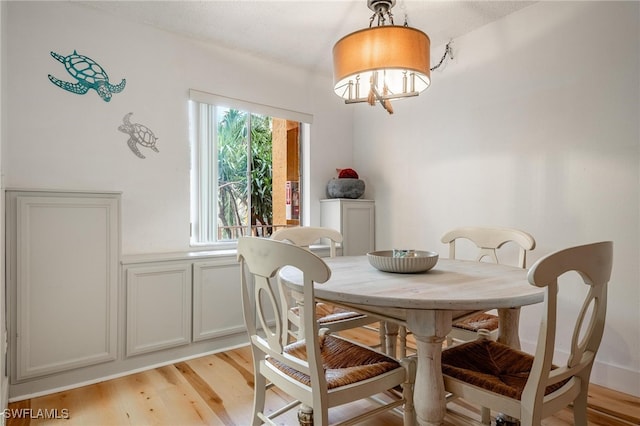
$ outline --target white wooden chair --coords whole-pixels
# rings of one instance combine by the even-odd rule
[[[542,419],[573,403],[574,425],[587,426],[587,402],[589,381],[593,363],[600,344],[604,329],[607,299],[607,289],[612,267],[613,242],[607,241],[570,248],[553,253],[537,261],[529,270],[528,279],[531,284],[545,289],[545,304],[534,357],[500,343],[485,339],[464,343],[443,351],[442,360],[445,388],[455,396],[519,419],[523,426],[539,426]],[[570,295],[571,301],[583,296],[582,307],[575,321],[557,324],[558,302],[558,293],[570,276],[564,277],[560,287],[558,278],[572,271],[577,272],[578,280],[585,285],[585,296]],[[555,340],[558,330],[568,328],[573,332],[567,361],[554,365]],[[491,424],[488,415],[482,419],[484,424]]]
[[[271,239],[279,241],[287,241],[297,246],[302,247],[308,250],[311,245],[322,241],[329,243],[330,257],[335,257],[337,253],[336,244],[343,242],[343,237],[341,233],[335,229],[323,227],[306,227],[298,226],[296,227],[284,228],[276,231],[271,235]],[[336,332],[368,325],[378,321],[378,319],[370,317],[364,314],[346,309],[328,303],[318,302],[316,306],[317,319],[321,328],[326,328],[331,332]],[[301,332],[303,325],[300,320],[299,311],[299,306],[293,306],[288,313],[289,320]],[[292,293],[292,298],[295,299],[298,305],[303,305],[299,295]],[[296,330],[292,329],[290,332],[297,336]],[[382,348],[385,347],[383,342]]]
[[[496,251],[510,242],[518,244],[518,262],[515,266],[526,268],[526,251],[534,250],[536,242],[530,234],[520,230],[511,228],[473,227],[461,227],[449,231],[441,239],[442,243],[449,244],[449,259],[456,259],[456,241],[462,239],[468,240],[475,244],[479,250],[475,261],[481,261],[485,258],[489,258],[492,262],[500,263]],[[498,316],[487,312],[476,312],[463,315],[454,319],[451,332],[447,337],[447,344],[450,345],[456,342],[470,341],[477,338],[479,330],[484,329],[490,332],[489,338],[496,340],[498,335],[499,327]]]
[[[238,241],[238,258],[241,264],[241,281],[244,316],[252,347],[254,375],[254,399],[252,424],[276,424],[272,419],[299,405],[298,416],[301,425],[328,425],[329,408],[387,392],[392,399],[384,405],[355,417],[358,421],[375,416],[382,411],[405,405],[404,420],[406,425],[412,425],[415,417],[413,406],[413,384],[415,376],[415,362],[408,360],[401,363],[379,352],[328,333],[326,329],[320,330],[316,322],[314,284],[326,282],[332,272],[321,258],[303,248],[275,240],[253,237],[241,237]],[[289,336],[287,330],[289,322],[286,313],[287,305],[280,305],[286,299],[281,293],[283,285],[276,277],[280,268],[289,265],[301,270],[303,278],[303,296],[306,308],[302,312],[304,334],[300,340],[287,344]],[[264,410],[267,382],[293,397],[295,401],[267,415]],[[402,394],[389,390],[402,385]]]

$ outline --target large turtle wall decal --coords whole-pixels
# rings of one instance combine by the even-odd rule
[[[109,102],[113,94],[120,93],[125,87],[127,79],[123,79],[117,86],[110,83],[108,75],[101,66],[92,59],[86,56],[78,54],[76,50],[71,54],[66,57],[51,51],[51,56],[63,64],[69,74],[78,81],[74,83],[61,80],[49,74],[48,77],[51,82],[63,89],[75,94],[85,94],[90,89],[94,89],[105,102]]]
[[[130,112],[123,117],[123,125],[118,126],[118,130],[129,135],[130,137],[127,143],[129,147],[135,155],[142,159],[146,158],[140,151],[137,146],[138,144],[151,149],[156,152],[160,152],[155,146],[158,139],[149,128],[141,124],[130,122],[130,117],[134,113]]]

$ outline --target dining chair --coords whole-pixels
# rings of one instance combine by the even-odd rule
[[[442,242],[449,245],[449,259],[456,259],[456,242],[462,239],[468,240],[477,246],[478,250],[475,261],[483,261],[486,257],[495,263],[500,263],[497,252],[506,244],[512,242],[518,246],[518,258],[516,266],[525,268],[527,252],[534,249],[536,244],[535,239],[528,233],[517,229],[509,228],[481,227],[460,227],[445,233],[441,239]],[[497,315],[487,312],[471,312],[454,318],[451,331],[447,338],[448,345],[458,342],[476,340],[478,331],[482,329],[489,330],[491,339],[496,341],[499,330],[499,320]]]
[[[329,242],[330,257],[335,257],[337,253],[336,244],[343,242],[343,235],[335,229],[324,227],[317,227],[297,226],[277,230],[271,235],[271,239],[279,241],[287,241],[297,246],[302,247],[308,250],[312,244],[320,242]],[[367,326],[380,320],[361,313],[342,308],[328,303],[316,302],[316,308],[317,320],[322,328],[326,328],[333,333],[349,329]],[[300,295],[291,291],[291,296],[297,303],[290,303],[291,307],[288,313],[289,321],[299,330],[291,329],[291,333],[295,337],[298,332],[302,333],[303,324],[300,320],[300,306],[302,302]],[[378,330],[380,336],[384,340],[384,334]],[[380,347],[385,348],[383,340]]]
[[[600,344],[604,329],[607,299],[607,288],[612,268],[613,242],[606,241],[564,249],[546,256],[536,262],[528,272],[528,280],[531,285],[545,289],[545,305],[540,325],[535,354],[531,355],[494,341],[482,339],[457,345],[444,350],[441,358],[445,389],[452,395],[519,419],[523,426],[540,425],[542,419],[573,403],[574,425],[587,426],[587,399],[591,370]],[[559,332],[569,327],[572,334],[568,356],[564,362],[554,363],[555,339]],[[558,322],[559,300],[577,301],[579,297],[582,293],[582,306],[574,321]],[[584,291],[572,290],[567,300],[559,298],[558,292],[576,281],[584,286]],[[482,424],[491,424],[488,414],[482,418]]]
[[[254,396],[252,424],[276,424],[273,419],[299,405],[298,420],[303,425],[327,425],[329,421],[329,408],[385,393],[386,397],[377,399],[382,405],[352,418],[348,424],[375,416],[381,412],[404,406],[404,425],[412,425],[415,417],[413,406],[413,385],[415,377],[415,361],[407,359],[400,362],[368,347],[347,340],[320,328],[316,318],[314,284],[327,282],[332,272],[322,259],[304,248],[276,240],[254,237],[241,237],[238,241],[238,258],[241,265],[241,287],[244,318],[251,342],[254,373]],[[287,309],[281,290],[285,286],[276,275],[284,265],[299,269],[302,273],[304,308],[302,312],[303,334],[299,340],[289,344]],[[294,401],[268,414],[264,410],[267,382],[293,397]],[[395,391],[400,386],[403,392]]]

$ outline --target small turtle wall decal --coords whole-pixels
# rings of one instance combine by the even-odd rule
[[[130,122],[130,117],[134,113],[130,112],[123,117],[123,125],[118,126],[118,130],[129,135],[130,137],[127,143],[129,147],[135,155],[142,159],[146,158],[140,151],[137,146],[138,144],[151,149],[156,152],[160,152],[155,146],[158,139],[149,128],[141,124]]]
[[[108,75],[101,66],[92,59],[86,56],[78,54],[75,49],[73,53],[67,56],[63,56],[52,51],[51,56],[63,64],[69,74],[77,80],[76,84],[61,80],[49,74],[48,77],[51,82],[63,89],[75,94],[85,94],[90,89],[94,89],[105,102],[109,102],[113,94],[119,93],[125,88],[126,82],[124,78],[119,84],[115,85],[110,83]]]

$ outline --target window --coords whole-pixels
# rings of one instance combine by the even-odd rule
[[[308,115],[191,90],[190,94],[191,162],[191,245],[205,245],[235,242],[240,235],[268,236],[277,228],[301,224],[301,139],[308,131],[311,119]]]

